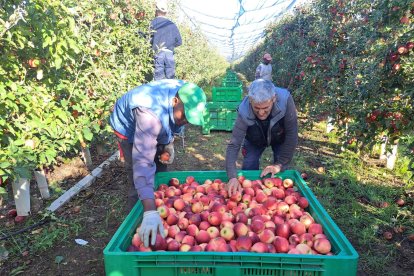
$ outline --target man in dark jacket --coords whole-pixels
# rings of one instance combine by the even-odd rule
[[[151,36],[151,45],[155,53],[154,60],[154,80],[166,79],[171,79],[175,78],[175,69],[174,48],[180,46],[182,43],[182,39],[179,31],[177,27],[173,22],[166,18],[167,11],[167,2],[164,0],[158,0],[156,4],[156,17],[151,21],[150,28],[152,33]]]
[[[203,125],[203,113],[206,102],[206,97],[202,89],[195,84],[179,80],[167,79],[148,83],[132,89],[117,100],[110,118],[110,125],[114,130],[124,155],[129,184],[128,199],[127,203],[130,210],[135,204],[139,198],[142,202],[144,213],[139,233],[145,246],[149,246],[149,239],[151,235],[151,244],[155,243],[157,231],[164,236],[164,229],[159,215],[156,209],[154,194],[154,177],[158,168],[157,163],[171,164],[174,157],[173,138],[175,133],[179,133],[181,128],[188,123],[199,125]],[[157,150],[161,146],[170,156],[169,160],[162,161]]]
[[[244,157],[242,170],[258,170],[260,158],[266,147],[271,146],[273,153],[273,165],[268,166],[262,171],[261,176],[262,177],[270,173],[272,177],[277,173],[284,169],[292,159],[298,140],[297,113],[293,99],[288,90],[274,86],[270,80],[258,79],[251,83],[248,95],[243,100],[238,108],[238,116],[233,127],[231,139],[227,147],[226,156],[226,169],[229,180],[227,186],[230,195],[242,190],[241,185],[237,179],[236,161],[241,147],[243,147],[242,152]]]

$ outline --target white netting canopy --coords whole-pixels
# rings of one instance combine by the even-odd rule
[[[200,28],[203,33],[213,45],[217,47],[221,54],[230,61],[235,61],[260,41],[264,34],[265,27],[270,23],[276,20],[286,13],[293,10],[291,9],[309,0],[207,0],[180,0],[178,6],[179,12],[183,18],[187,18],[193,25]]]

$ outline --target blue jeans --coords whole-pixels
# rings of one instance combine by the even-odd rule
[[[175,64],[174,55],[172,51],[166,50],[162,50],[157,54],[155,55],[154,60],[154,80],[167,79],[171,79],[175,78]]]
[[[242,170],[259,170],[260,164],[260,159],[263,153],[266,148],[266,146],[258,146],[251,143],[247,140],[245,140],[242,149],[242,154],[244,157],[243,161]],[[278,159],[278,157],[279,145],[274,145],[273,147],[272,145],[273,159],[273,163],[275,163]]]

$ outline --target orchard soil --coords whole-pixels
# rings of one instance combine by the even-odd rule
[[[103,250],[127,214],[126,207],[126,197],[127,191],[126,178],[121,161],[116,161],[106,168],[102,176],[87,189],[82,191],[70,201],[56,211],[56,216],[75,223],[78,227],[76,231],[71,232],[64,238],[58,239],[48,248],[39,252],[31,252],[30,248],[21,248],[21,255],[10,256],[0,267],[0,275],[104,275]],[[176,156],[174,163],[169,166],[169,171],[196,171],[223,170],[226,144],[230,137],[230,132],[213,131],[209,136],[201,135],[201,129],[190,126],[186,129],[184,144],[181,138],[177,137],[175,142]],[[317,172],[317,168],[323,165],[325,159],[330,158],[340,151],[339,147],[325,141],[315,143],[307,139],[306,131],[301,135],[297,153],[307,156],[306,160],[308,167],[315,169],[307,171],[309,177],[308,182],[317,182],[320,176]],[[78,156],[58,166],[47,175],[49,183],[59,183],[60,187],[67,190],[90,172],[84,165],[81,158]],[[407,275],[412,272],[410,268],[414,267],[413,258],[413,245],[407,242],[401,244],[399,252],[401,256],[399,262],[389,267],[387,272],[391,275]],[[33,196],[32,205],[34,212],[44,210],[52,201],[45,202],[41,200],[36,186],[33,182],[31,187]],[[100,164],[113,154],[116,147],[107,145],[107,153],[98,155],[93,146],[91,150],[94,167]],[[42,227],[70,227],[62,223],[51,222],[38,228],[26,232],[21,235],[34,235],[38,231],[42,231]],[[20,224],[6,227],[7,218],[0,219],[0,228],[15,231],[28,225]],[[266,151],[261,164],[271,163],[269,151]],[[74,240],[78,238],[88,241],[87,245],[83,246],[79,245]],[[350,239],[357,251],[361,252],[366,249],[360,247]],[[373,275],[360,269],[357,275]],[[377,250],[376,245],[372,245],[371,250]],[[12,237],[18,241],[20,235]],[[12,207],[9,201],[8,209]],[[319,137],[325,136],[321,132]]]

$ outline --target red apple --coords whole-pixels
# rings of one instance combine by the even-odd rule
[[[300,243],[300,238],[297,234],[293,234],[288,237],[289,243],[290,244],[295,246]]]
[[[223,221],[227,221],[231,222],[234,221],[234,216],[229,212],[225,212],[227,213],[223,213],[222,216],[222,223]]]
[[[192,252],[200,252],[205,250],[199,245],[194,245],[194,247],[193,245],[189,251]]]
[[[192,247],[192,245],[188,244],[184,244],[186,243],[182,244],[181,245],[179,249],[180,252],[186,252],[190,251],[190,250]]]
[[[226,220],[227,221],[222,221],[222,222],[219,227],[219,229],[221,229],[225,227],[232,228],[232,229],[234,228],[234,224],[230,221]]]
[[[207,230],[206,230],[210,236],[211,239],[213,239],[219,236],[220,234],[220,232],[218,228],[214,226],[209,227]]]
[[[200,213],[200,214],[202,221],[208,221],[208,217],[210,213],[208,210],[205,210]]]
[[[391,240],[393,238],[393,234],[391,232],[387,231],[386,230],[383,234],[383,237],[388,240]]]
[[[176,210],[179,211],[183,210],[186,205],[185,201],[181,198],[177,198],[174,202],[173,205]]]
[[[268,196],[267,200],[263,203],[263,206],[268,210],[276,210],[278,205],[278,203],[277,198],[272,196]]]
[[[208,217],[208,221],[211,225],[215,226],[219,226],[222,220],[222,216],[221,213],[217,212],[211,212]]]
[[[307,173],[303,172],[302,174],[301,172],[301,176],[303,180],[306,180],[308,177]]]
[[[186,183],[190,184],[194,182],[195,179],[194,176],[187,176],[186,179]]]
[[[306,209],[309,205],[309,204],[308,200],[304,197],[300,197],[298,200],[298,204],[301,208]]]
[[[217,202],[214,202],[211,208],[212,213],[213,212],[217,212],[221,214],[228,212],[227,206],[221,203]]]
[[[235,246],[237,250],[237,251],[246,252],[250,251],[250,249],[252,245],[252,240],[247,236],[239,236],[236,241],[236,245]]]
[[[331,244],[329,240],[327,239],[321,238],[314,241],[313,248],[318,252],[322,254],[325,254],[331,251]]]
[[[249,205],[252,200],[252,195],[248,194],[244,194],[242,197],[241,201],[247,205]]]
[[[176,240],[180,243],[181,243],[183,239],[187,234],[187,232],[185,231],[181,231],[179,232],[174,236],[175,240]]]
[[[211,238],[209,234],[206,230],[199,230],[199,231],[196,236],[195,238],[196,238],[197,243],[201,244],[202,243],[208,243]]]
[[[261,242],[269,244],[272,243],[275,237],[274,233],[270,230],[269,229],[265,229],[259,234],[258,235]]]
[[[312,249],[307,244],[303,244],[299,243],[300,244],[296,245],[296,249],[300,251],[298,252],[301,252],[301,254],[312,254]]]
[[[162,205],[158,207],[157,210],[160,216],[160,217],[164,219],[168,217],[169,213],[169,208],[167,206],[163,205]]]
[[[168,237],[174,238],[181,230],[180,229],[177,225],[171,225],[168,229]]]
[[[255,192],[253,188],[249,187],[247,187],[243,189],[243,194],[250,195],[253,197],[254,195],[255,197]]]
[[[166,223],[171,226],[172,225],[174,225],[178,223],[179,219],[177,215],[176,214],[172,214],[170,213],[166,219]]]
[[[288,205],[295,204],[297,201],[296,197],[292,195],[289,195],[285,197],[284,202],[286,202]]]
[[[180,218],[177,225],[178,225],[178,227],[182,230],[186,230],[189,224],[189,222],[187,218],[183,217],[184,218]]]
[[[277,206],[276,211],[278,211],[283,214],[283,213],[287,213],[289,210],[289,205],[285,202],[284,201],[280,201]]]
[[[133,236],[131,244],[137,248],[139,248],[142,243],[141,239],[140,238],[138,233],[135,233]]]
[[[308,245],[310,247],[314,246],[313,245],[313,235],[309,233],[303,233],[303,234],[299,236],[299,243],[303,243]]]
[[[313,236],[313,241],[317,240],[315,239],[323,238],[327,239],[326,235],[324,234],[317,234]]]
[[[186,229],[186,233],[187,231],[188,235],[195,237],[198,233],[199,232],[199,228],[194,224],[189,224],[187,228]]]
[[[323,234],[323,230],[322,225],[321,225],[317,223],[313,223],[309,225],[308,229],[308,233],[310,233],[314,235],[319,234]]]
[[[274,215],[273,217],[273,221],[275,225],[275,229],[276,227],[276,225],[281,224],[283,224],[285,222],[283,218],[277,215]]]
[[[191,207],[192,212],[195,213],[201,213],[204,209],[204,208],[203,204],[199,201],[198,201],[194,203],[193,203]]]
[[[289,242],[286,238],[278,236],[276,236],[273,242],[273,244],[275,248],[277,253],[287,253],[289,250]]]
[[[307,229],[308,229],[311,224],[314,223],[314,220],[312,216],[308,214],[303,214],[299,219],[300,222],[304,224]]]
[[[255,232],[251,231],[249,231],[247,235],[251,240],[252,242],[252,244],[254,244],[260,241],[259,237],[258,236]]]
[[[268,252],[268,248],[267,244],[266,244],[262,242],[258,242],[254,244],[253,244],[250,250],[250,252],[262,253],[266,253]]]
[[[272,196],[276,197],[278,199],[284,199],[285,197],[285,193],[283,189],[277,188],[273,190],[272,191]]]
[[[221,237],[218,237],[211,239],[208,243],[205,249],[206,251],[221,252],[228,252],[229,250],[226,241]]]
[[[165,198],[171,198],[175,196],[176,196],[175,193],[175,189],[174,187],[170,187],[164,192],[165,194]]]
[[[276,225],[275,234],[278,236],[286,238],[286,239],[289,238],[291,232],[290,231],[290,226],[286,223],[282,223],[284,224],[278,224]]]
[[[154,245],[151,245],[151,249],[155,251],[162,250],[166,250],[167,248],[167,244],[164,238],[159,234],[156,235],[156,240]]]
[[[189,224],[193,224],[197,226],[199,226],[199,225],[201,222],[202,221],[201,216],[199,213],[194,213],[196,214],[191,214],[188,219],[189,220]]]
[[[240,212],[235,215],[235,220],[236,222],[240,222],[246,224],[247,224],[248,220],[248,216],[243,212]]]
[[[234,237],[234,232],[233,228],[227,227],[225,227],[220,230],[220,236],[224,238],[227,241],[229,241],[233,239]]]
[[[180,185],[180,183],[178,179],[176,178],[171,178],[169,182],[169,185],[175,187],[179,187]]]
[[[249,231],[249,230],[248,226],[244,223],[240,222],[238,222],[234,224],[234,228],[233,228],[235,233],[238,237],[242,236],[246,236]]]
[[[184,244],[188,244],[192,246],[195,244],[195,237],[190,235],[185,235],[183,238],[181,243]]]
[[[257,220],[257,219],[253,221],[252,221],[250,225],[251,230],[256,233],[258,234],[262,232],[265,228],[264,222],[261,220]]]
[[[235,192],[237,193],[232,194],[230,198],[229,199],[233,201],[237,202],[241,201],[242,197],[242,194],[239,192]]]
[[[199,229],[202,230],[207,230],[211,225],[207,222],[209,221],[201,221],[199,225]]]
[[[287,253],[288,254],[302,254],[298,249],[294,248],[290,249]]]
[[[260,203],[262,203],[266,201],[267,200],[267,196],[262,190],[258,190],[256,193],[256,197],[255,197],[257,202]]]
[[[252,186],[252,181],[248,179],[244,179],[242,183],[241,183],[243,188],[251,188]]]
[[[306,228],[304,224],[299,221],[298,222],[294,222],[291,226],[290,228],[292,232],[293,233],[299,235],[299,236],[303,234],[304,233],[306,233]]]
[[[263,181],[264,186],[268,187],[266,188],[271,188],[275,186],[275,185],[274,181],[270,178],[265,178]]]
[[[17,210],[15,209],[10,209],[7,213],[7,217],[10,218],[15,218],[17,215]],[[0,178],[1,180],[1,176]]]
[[[294,182],[293,181],[292,179],[288,178],[287,178],[283,180],[283,187],[285,188],[289,188],[293,187]]]

